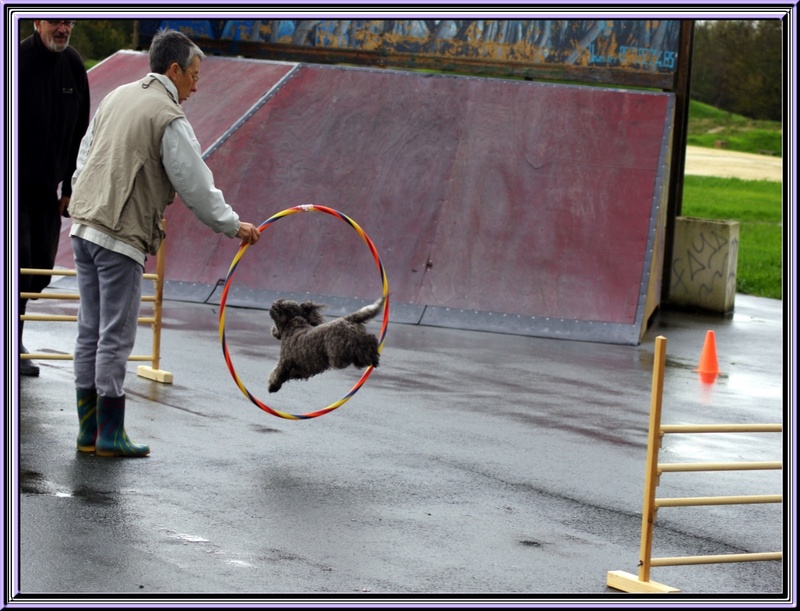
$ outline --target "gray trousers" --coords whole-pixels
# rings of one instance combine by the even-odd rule
[[[124,396],[123,388],[127,369],[127,361],[133,349],[137,330],[137,322],[141,300],[143,267],[131,258],[107,249],[78,237],[71,237],[76,268],[80,300],[78,315],[78,331],[74,356],[75,387],[79,389],[95,388],[100,396],[115,398]]]

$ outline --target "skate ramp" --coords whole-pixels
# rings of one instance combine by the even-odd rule
[[[673,94],[341,67],[210,57],[203,62],[199,92],[184,104],[219,188],[244,220],[258,224],[289,207],[313,203],[337,209],[356,221],[374,242],[387,273],[392,299],[392,321],[399,322],[614,343],[637,344],[658,301]],[[275,296],[313,297],[329,303],[333,315],[381,295],[380,277],[368,248],[348,225],[329,215],[311,213],[286,216],[266,227],[258,244],[249,248],[236,269],[227,305],[267,309]],[[216,302],[238,244],[205,228],[178,200],[167,211],[165,298]],[[147,71],[146,54],[118,53],[89,72],[94,106],[114,87]]]

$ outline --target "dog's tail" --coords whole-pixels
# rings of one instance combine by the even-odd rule
[[[350,322],[357,323],[364,323],[375,317],[381,310],[385,302],[385,296],[381,296],[377,301],[370,305],[363,307],[355,312],[346,316],[345,319]]]

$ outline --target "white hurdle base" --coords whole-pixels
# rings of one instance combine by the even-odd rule
[[[171,384],[173,381],[173,373],[158,369],[154,369],[150,366],[141,365],[137,367],[137,374],[142,377],[166,384]]]
[[[641,581],[638,576],[624,571],[609,571],[607,574],[607,586],[619,590],[630,593],[634,592],[643,593],[670,593],[679,592],[680,590],[657,582],[649,581]]]

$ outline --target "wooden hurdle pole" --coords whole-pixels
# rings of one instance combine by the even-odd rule
[[[655,558],[651,557],[653,531],[658,507],[670,507],[740,504],[781,503],[783,495],[751,495],[708,497],[656,498],[656,491],[661,473],[669,472],[685,472],[782,469],[782,463],[778,461],[707,463],[658,463],[658,453],[664,434],[767,432],[782,432],[782,424],[705,424],[661,425],[661,416],[666,347],[666,338],[658,336],[656,342],[645,479],[639,566],[638,576],[622,571],[609,571],[607,575],[607,586],[621,591],[643,593],[672,593],[680,590],[650,580],[650,569],[654,566],[669,566],[722,563],[782,560],[782,552],[768,552]]]
[[[154,282],[155,301],[153,306],[154,314],[152,323],[153,335],[153,358],[150,366],[143,365],[137,366],[137,375],[163,383],[173,383],[173,374],[160,369],[160,340],[162,325],[163,281],[165,265],[164,247],[166,242],[162,241],[157,253],[156,272]],[[162,219],[162,229],[166,229],[166,220]]]
[[[607,586],[616,589],[628,592],[655,593],[667,593],[680,591],[673,587],[650,581],[651,556],[653,529],[656,517],[655,494],[658,476],[657,465],[660,438],[658,434],[660,428],[667,341],[665,337],[660,336],[656,338],[652,380],[651,401],[645,474],[644,497],[643,504],[638,576],[622,571],[609,571],[607,575]]]

